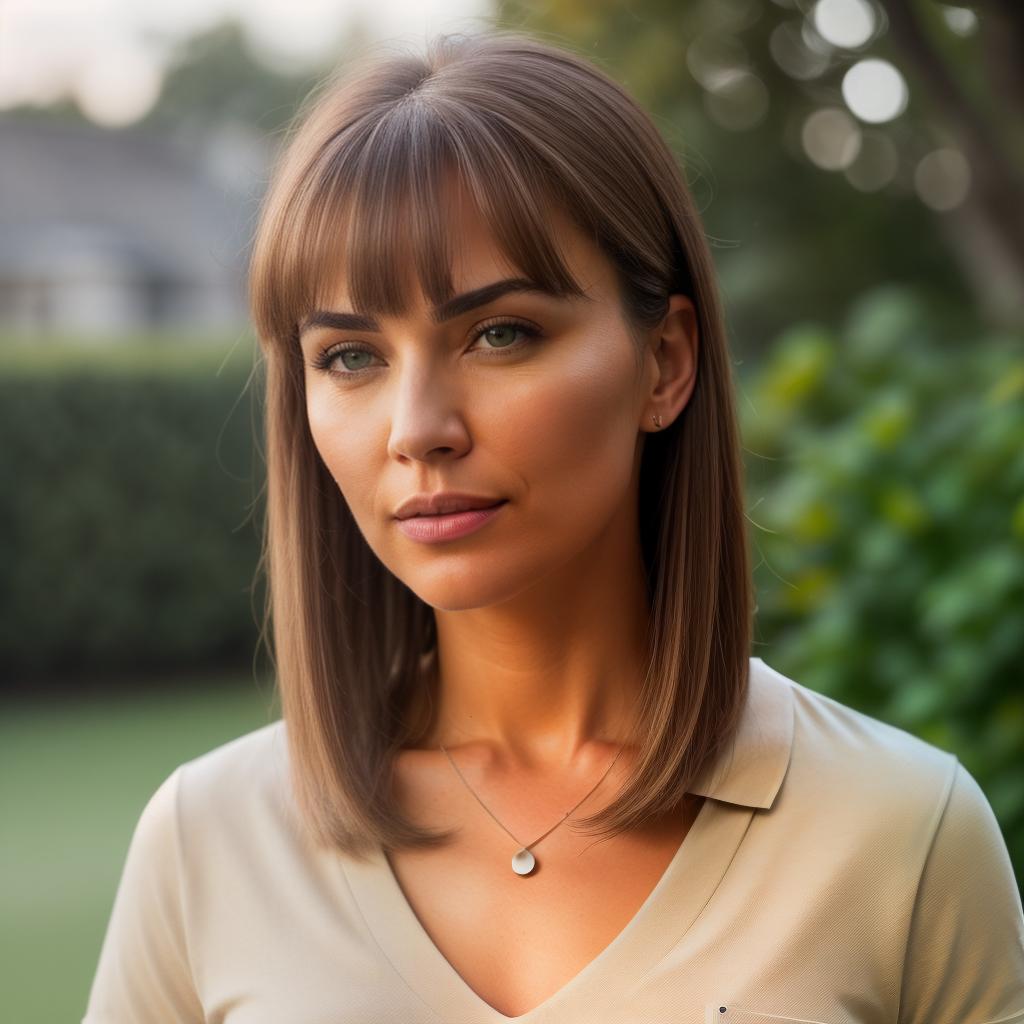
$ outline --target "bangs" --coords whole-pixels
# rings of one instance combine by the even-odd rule
[[[410,309],[412,274],[429,304],[438,305],[454,296],[451,274],[453,247],[457,245],[455,196],[460,189],[486,224],[503,256],[520,275],[559,297],[585,297],[586,293],[571,273],[557,241],[556,210],[580,226],[581,217],[560,191],[552,168],[541,166],[527,139],[464,106],[446,105],[420,93],[406,96],[370,126],[355,124],[329,141],[292,193],[296,202],[275,242],[280,273],[270,292],[276,296],[275,337],[296,339],[298,326],[314,309],[327,308],[342,274],[353,311],[375,318],[403,316]]]

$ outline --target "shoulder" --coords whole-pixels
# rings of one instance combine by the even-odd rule
[[[878,1000],[898,1000],[888,1019],[912,1023],[1006,1019],[1024,1005],[1024,914],[1008,851],[993,810],[981,787],[955,754],[785,676],[759,659],[753,659],[751,685],[757,728],[750,731],[770,751],[787,740],[789,759],[776,799],[750,825],[747,886],[757,886],[757,903],[769,919],[786,921],[786,941],[799,941],[799,913],[808,931],[807,950],[820,949],[825,923],[829,949],[852,951],[852,960],[865,969],[865,991],[885,982]],[[772,872],[773,885],[763,885],[765,870]]]
[[[178,795],[182,829],[192,833],[205,832],[244,831],[263,823],[280,824],[293,814],[289,797],[287,736],[285,721],[280,719],[241,735],[179,765],[174,774],[178,775]]]
[[[850,827],[908,830],[913,844],[922,850],[929,844],[958,777],[977,788],[953,754],[901,728],[852,707],[783,675],[757,658],[752,663],[762,685],[790,693],[793,719],[792,750],[782,798],[790,807],[827,818],[839,817]]]
[[[948,906],[950,914],[987,916],[1002,942],[1021,956],[1022,919],[1009,854],[996,817],[982,787],[954,753],[789,678],[762,663],[756,670],[757,685],[774,693],[774,705],[792,711],[792,740],[789,762],[776,800],[752,833],[791,884],[780,884],[783,891],[826,892],[851,928],[874,929],[876,945],[883,942],[878,923],[884,921],[890,956],[900,958],[916,905]],[[934,935],[954,923],[950,918],[931,922]],[[915,955],[927,959],[927,937]],[[954,904],[948,897],[956,889],[964,897]],[[940,1014],[927,1020],[964,1019]]]
[[[286,750],[286,725],[282,718],[276,720],[225,742],[183,763],[181,767],[187,769],[190,775],[212,778],[237,777],[239,773],[249,774],[254,772],[261,775],[278,770],[280,757]]]

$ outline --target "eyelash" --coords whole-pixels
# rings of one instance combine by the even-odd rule
[[[501,357],[507,352],[514,352],[535,342],[542,337],[542,331],[523,321],[507,318],[498,318],[481,325],[474,338],[474,342],[489,330],[498,327],[513,327],[526,336],[527,341],[517,342],[500,349],[489,350],[488,357]],[[319,353],[313,359],[312,364],[314,368],[340,377],[354,377],[369,369],[338,371],[330,367],[342,353],[349,351],[360,351],[375,355],[371,348],[358,343],[345,343],[330,347]]]

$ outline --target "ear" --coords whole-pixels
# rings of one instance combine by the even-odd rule
[[[669,296],[669,307],[661,323],[650,332],[647,356],[650,388],[643,403],[641,429],[653,432],[663,430],[675,420],[686,406],[695,385],[699,337],[697,313],[691,298],[680,293]],[[655,423],[655,416],[660,417],[660,428]]]

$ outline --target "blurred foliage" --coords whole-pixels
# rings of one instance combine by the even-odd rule
[[[155,345],[137,346],[8,345],[0,348],[0,531],[0,683],[5,689],[45,679],[199,666],[251,664],[263,600],[252,592],[258,552],[258,527],[250,512],[254,499],[254,422],[244,398],[246,369],[222,345]]]
[[[1016,865],[1024,869],[1024,699],[1021,666],[1024,661],[1024,335],[974,334],[955,338],[922,297],[908,288],[885,287],[867,294],[853,306],[838,331],[812,321],[793,324],[774,343],[769,358],[742,382],[739,398],[748,474],[747,493],[758,602],[755,654],[803,684],[953,752],[980,781],[1001,822]]]
[[[876,24],[870,38],[858,47],[831,46],[815,29],[814,3],[791,0],[654,0],[625,4],[610,0],[499,0],[501,25],[524,29],[583,54],[624,85],[648,111],[682,163],[715,252],[733,334],[743,354],[758,353],[794,319],[811,318],[833,325],[859,294],[882,282],[900,281],[928,291],[932,300],[981,311],[985,320],[1022,325],[1024,277],[1024,92],[1015,101],[994,75],[1020,76],[1024,6],[975,3],[979,28],[967,37],[956,34],[942,15],[948,6],[928,0],[868,1]],[[886,123],[864,123],[851,115],[843,94],[844,74],[865,57],[887,60],[906,80],[911,93],[906,109]],[[940,147],[962,151],[973,174],[965,202],[941,213],[922,203],[915,179],[920,160]],[[808,158],[803,136],[810,116],[821,110],[836,110],[862,142],[851,165],[825,170]],[[894,172],[870,185],[867,180],[891,159]],[[1003,20],[1023,22],[1016,34]]]
[[[241,19],[234,15],[176,43],[171,51],[159,100],[142,122],[145,127],[171,132],[182,137],[215,132],[230,124],[249,126],[265,136],[277,134],[289,121],[303,98],[316,83],[319,74],[312,69],[299,70],[271,69],[254,49]]]

